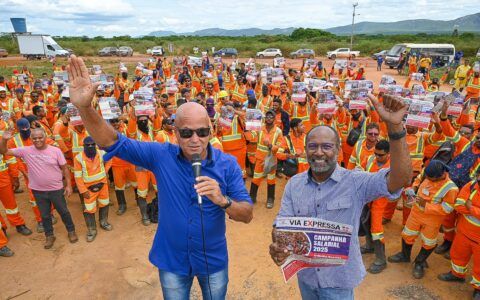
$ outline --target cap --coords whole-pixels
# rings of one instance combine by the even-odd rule
[[[228,92],[224,90],[220,91],[218,94],[218,98],[221,98],[228,97]]]
[[[265,115],[270,114],[274,116],[275,116],[275,111],[271,110],[268,110],[265,114]]]
[[[26,118],[22,118],[18,120],[17,119],[16,125],[17,123],[17,128],[20,129],[26,129],[30,128],[30,123]]]
[[[84,144],[90,144],[95,143],[95,142],[91,136],[88,136],[84,138],[83,143]]]
[[[433,160],[426,166],[425,171],[426,176],[433,178],[437,178],[441,177],[444,173],[444,172],[449,170],[449,168],[446,164],[439,160]]]

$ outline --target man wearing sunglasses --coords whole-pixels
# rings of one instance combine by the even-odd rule
[[[174,124],[175,119],[171,118],[166,118],[162,120],[162,130],[158,132],[154,140],[160,143],[167,143],[177,144],[175,133],[174,134],[175,122]]]
[[[360,284],[365,274],[360,251],[359,240],[357,235],[361,211],[364,205],[381,197],[392,199],[398,198],[402,191],[402,187],[408,183],[411,177],[411,161],[405,141],[406,134],[402,121],[407,109],[406,105],[401,99],[390,96],[385,96],[382,104],[374,96],[368,95],[378,113],[387,126],[390,143],[390,169],[383,169],[375,173],[370,173],[347,170],[337,164],[337,157],[340,150],[340,140],[338,132],[329,126],[318,126],[311,130],[306,137],[306,148],[307,160],[310,166],[309,171],[298,174],[291,178],[286,185],[278,217],[312,217],[348,225],[353,227],[349,250],[348,259],[344,265],[330,267],[308,268],[298,272],[298,280],[302,298],[307,299],[353,299],[353,289]],[[277,233],[274,227],[272,234],[273,242],[270,246],[270,254],[276,265],[282,265],[292,252],[288,249],[277,244]]]
[[[372,154],[373,156],[374,148],[379,139],[380,133],[379,125],[376,123],[369,123],[366,128],[365,138],[360,138],[356,143],[354,147],[347,166],[347,169],[353,169],[357,167],[361,167],[361,163],[365,160]]]
[[[248,223],[252,218],[252,205],[243,181],[241,171],[234,158],[212,148],[210,144],[210,121],[205,108],[194,102],[187,103],[178,108],[175,121],[175,132],[179,145],[165,144],[136,141],[120,135],[100,117],[92,107],[91,103],[96,86],[90,82],[87,69],[82,59],[72,55],[69,59],[70,94],[72,103],[77,107],[84,122],[96,143],[108,152],[106,159],[113,156],[117,156],[154,173],[158,180],[159,218],[157,230],[150,254],[150,261],[158,268],[164,299],[189,299],[191,285],[195,276],[199,280],[204,298],[224,299],[227,291],[228,277],[228,257],[225,234],[225,211],[232,220]],[[192,169],[192,160],[195,155],[200,155],[202,162],[201,176],[195,178]],[[198,205],[198,195],[204,204]]]

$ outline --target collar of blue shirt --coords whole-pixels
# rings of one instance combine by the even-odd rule
[[[217,156],[213,150],[213,148],[210,143],[208,143],[207,148],[207,154],[206,165],[208,166],[212,166],[212,168],[215,164],[215,160],[217,159]],[[184,156],[180,146],[177,145],[177,147],[175,147],[175,153],[178,159],[186,160],[185,156]]]
[[[329,179],[331,179],[335,181],[335,182],[339,182],[341,180],[342,174],[342,168],[337,164],[334,171],[331,175]],[[311,169],[308,170],[308,175],[306,178],[305,184],[307,184],[310,182],[317,184],[320,184],[314,180],[312,174]]]

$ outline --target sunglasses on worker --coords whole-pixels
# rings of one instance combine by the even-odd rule
[[[379,133],[377,132],[367,132],[366,134],[369,136],[379,136]]]
[[[334,150],[335,144],[331,143],[308,143],[307,146],[307,150],[310,151],[317,151],[319,147],[322,151],[327,152]]]
[[[386,153],[380,153],[374,152],[374,155],[378,157],[383,157],[388,154]]]
[[[210,128],[208,127],[204,128],[192,129],[185,128],[179,129],[178,130],[180,137],[185,139],[190,138],[192,137],[195,132],[198,137],[203,138],[208,137],[210,134]]]

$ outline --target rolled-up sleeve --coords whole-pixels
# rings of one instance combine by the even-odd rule
[[[399,198],[404,188],[402,188],[392,193],[389,192],[387,182],[387,176],[390,170],[388,169],[381,169],[378,173],[355,172],[355,178],[357,189],[357,194],[364,204],[368,203],[381,197],[386,197],[390,200],[393,200]]]
[[[119,134],[118,135],[118,141],[110,147],[102,149],[107,152],[104,156],[104,160],[107,161],[115,156],[119,158],[146,169],[153,171],[155,165],[158,158],[162,156],[162,154],[167,152],[166,145],[152,142],[142,142],[131,139]]]

